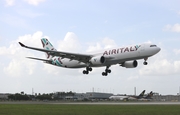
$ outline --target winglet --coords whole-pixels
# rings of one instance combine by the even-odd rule
[[[22,47],[26,47],[25,46],[23,43],[19,42],[19,43]]]

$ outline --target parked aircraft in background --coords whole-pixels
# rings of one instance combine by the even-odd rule
[[[142,98],[143,98],[145,91],[144,89],[138,96],[134,96],[122,95],[114,95],[109,97],[109,99],[114,100],[127,100],[125,101],[130,100],[136,100]]]
[[[108,73],[111,73],[111,70],[109,69],[111,65],[119,64],[120,66],[128,68],[134,68],[138,66],[138,64],[137,60],[142,59],[144,59],[144,63],[142,64],[146,65],[148,64],[147,61],[148,58],[154,55],[160,51],[160,48],[155,45],[156,44],[148,43],[142,44],[116,48],[112,49],[106,50],[97,54],[85,54],[73,53],[67,52],[57,51],[53,46],[46,38],[42,38],[41,41],[44,49],[27,46],[20,42],[19,43],[22,47],[39,51],[44,52],[45,52],[46,56],[46,59],[43,59],[31,57],[27,57],[27,58],[44,61],[45,63],[55,65],[60,67],[71,68],[85,68],[87,69],[83,70],[83,74],[89,74],[90,71],[92,71],[92,67],[101,67],[105,66],[106,68],[104,72],[102,72],[103,77],[108,75]]]
[[[129,96],[128,100],[137,100],[143,98],[145,91],[144,89],[138,96]]]
[[[112,95],[114,96],[110,96],[109,99],[112,100],[128,100],[129,96],[121,95]]]
[[[141,94],[137,96],[133,96],[123,95],[114,95],[109,97],[110,100],[117,100],[115,101],[122,100],[126,101],[130,100],[143,101],[148,101],[152,100],[153,92],[152,91],[148,94],[146,95],[148,96],[144,96],[145,90],[143,90]]]
[[[139,99],[140,100],[145,101],[149,101],[153,99],[152,96],[153,96],[153,92],[151,91],[148,95]]]

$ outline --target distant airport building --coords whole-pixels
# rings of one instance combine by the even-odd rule
[[[0,93],[0,100],[7,100],[9,95],[11,94],[8,94]]]
[[[104,93],[94,92],[80,93],[70,92],[72,93],[59,92],[55,92],[57,93],[54,93],[53,97],[54,99],[67,100],[88,100],[97,99],[95,100],[102,99],[110,99],[108,98],[114,94],[111,93]]]
[[[154,95],[153,97],[153,101],[180,101],[180,95]]]
[[[88,100],[89,98],[87,94],[85,93],[75,93],[74,98],[74,100],[80,100],[78,101],[84,100]]]
[[[68,100],[75,100],[80,101],[85,100],[90,98],[84,93],[74,93],[74,95],[69,96],[65,96],[65,99]]]

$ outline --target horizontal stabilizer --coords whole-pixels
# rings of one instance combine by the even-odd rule
[[[27,58],[37,60],[48,62],[50,62],[51,64],[52,60],[43,59],[31,57],[27,57]]]

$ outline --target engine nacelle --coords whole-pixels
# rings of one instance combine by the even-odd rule
[[[125,62],[120,66],[128,68],[133,68],[137,67],[138,63],[135,59],[134,61],[127,61]]]
[[[97,57],[92,57],[90,60],[90,61],[93,65],[97,65],[105,63],[106,60],[104,56],[95,56]]]

